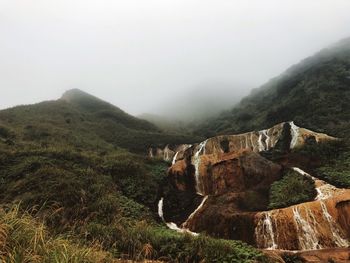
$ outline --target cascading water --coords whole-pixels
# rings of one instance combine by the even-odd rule
[[[179,153],[180,152],[176,152],[176,153],[173,158],[172,163],[173,164],[175,164],[177,159],[177,157]]]
[[[200,154],[203,150],[203,154],[205,154],[205,148],[207,141],[207,139],[199,144],[197,152],[194,154],[193,158],[193,162],[195,169],[196,190],[198,194],[203,195],[202,183],[201,183],[199,171],[201,158],[200,155]]]
[[[159,200],[158,205],[158,214],[160,218],[164,221],[168,228],[176,231],[182,233],[188,233],[195,236],[199,234],[184,228],[179,228],[176,223],[170,222],[166,222],[164,218],[163,209],[163,205],[164,199],[163,197]]]
[[[349,241],[344,238],[343,237],[342,231],[341,231],[331,215],[329,213],[326,205],[324,202],[320,201],[320,203],[323,214],[324,219],[328,222],[332,235],[333,241],[337,247],[347,247],[350,245]]]
[[[187,225],[189,220],[191,220],[198,211],[202,208],[206,201],[208,197],[209,196],[205,196],[202,200],[200,204],[196,209],[194,212],[193,211],[184,223],[183,222],[183,227],[185,227],[185,229]]]
[[[304,218],[301,215],[298,206],[296,206],[291,210],[293,211],[294,219],[295,222],[297,227],[297,232],[300,249],[304,250],[317,249],[321,249],[322,247],[319,243],[318,237],[317,234],[317,229],[315,229],[315,224],[308,221],[309,220],[308,216]],[[313,212],[312,211],[308,211],[308,207],[304,207],[306,216]]]
[[[163,205],[164,199],[163,197],[159,200],[158,205],[158,214],[160,218],[164,221],[166,220],[164,220],[163,209]]]
[[[333,196],[336,191],[340,192],[344,190],[340,189],[339,189],[334,186],[329,184],[324,181],[314,177],[297,167],[292,167],[293,170],[306,177],[312,178],[314,182],[315,182],[317,194],[315,200],[322,200],[327,199]]]
[[[273,229],[273,225],[271,212],[265,212],[264,215],[264,219],[259,222],[255,230],[256,242],[261,245],[260,246],[269,250],[275,249],[279,248],[276,242],[275,234]]]
[[[291,128],[290,130],[292,139],[291,140],[290,145],[290,149],[293,149],[296,145],[298,140],[299,132],[299,127],[295,125],[293,121],[292,121],[290,122],[289,123]]]
[[[268,137],[268,130],[262,130],[257,133],[259,133],[258,144],[258,148],[259,152],[264,151],[268,151],[270,148],[270,143],[271,139],[269,135]]]
[[[193,211],[184,223],[183,223],[181,228],[177,226],[178,225],[173,222],[166,222],[164,218],[163,209],[164,198],[163,197],[159,200],[158,205],[158,213],[159,217],[163,220],[169,229],[171,229],[181,233],[188,233],[194,236],[198,236],[200,234],[191,231],[188,229],[186,227],[189,220],[194,217],[195,214],[202,208],[206,201],[208,197],[209,196],[205,196],[202,200],[200,205],[196,208],[194,212]]]

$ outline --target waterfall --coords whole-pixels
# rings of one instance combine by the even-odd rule
[[[259,131],[258,144],[258,148],[259,152],[264,151],[265,149],[265,147],[262,142],[262,135],[263,135],[262,131]]]
[[[166,222],[164,218],[163,209],[164,198],[163,197],[159,200],[158,205],[158,214],[159,216],[162,220],[166,224],[169,229],[174,230],[181,233],[187,233],[194,236],[198,236],[200,234],[191,231],[186,228],[182,228],[178,227],[176,223],[172,222]],[[190,216],[185,222],[184,225],[191,217],[191,216],[193,217],[196,212],[203,206],[207,198],[207,195],[202,201],[200,205]]]
[[[268,134],[268,130],[267,129],[259,131],[258,147],[259,151],[259,152],[264,151],[268,151],[269,149],[269,145],[271,141],[270,135],[269,137]]]
[[[201,182],[200,181],[200,176],[199,172],[201,157],[200,158],[200,154],[203,150],[203,154],[205,154],[205,148],[207,141],[207,139],[199,144],[197,152],[194,154],[193,159],[193,163],[195,167],[195,170],[196,190],[198,194],[203,195],[203,191]]]
[[[347,247],[350,245],[349,241],[343,238],[342,235],[341,231],[334,220],[333,221],[333,217],[329,214],[327,207],[324,202],[320,201],[321,208],[323,213],[323,217],[328,223],[330,227],[330,231],[331,230],[334,243],[339,247]]]
[[[183,224],[184,227],[186,227],[189,220],[193,218],[196,213],[202,208],[206,201],[208,197],[209,196],[205,196],[202,200],[200,204],[195,210],[196,211],[192,212],[185,222]]]
[[[158,205],[158,214],[160,218],[164,221],[166,220],[164,220],[163,209],[163,203],[164,199],[163,197],[159,200]]]
[[[256,242],[259,243],[259,238],[263,238],[263,248],[265,248],[269,250],[277,249],[278,247],[277,242],[276,244],[275,234],[273,228],[272,216],[271,212],[265,212],[264,215],[264,219],[259,221],[259,222],[255,230]]]
[[[341,189],[339,189],[329,184],[325,183],[321,185],[317,187],[316,186],[317,195],[315,200],[322,200],[327,199],[333,196],[336,191],[344,191]],[[322,182],[324,181],[318,180]]]
[[[175,153],[174,157],[172,161],[172,164],[175,164],[177,159],[177,157],[179,153],[180,152],[176,152],[176,155]]]
[[[290,149],[292,149],[296,146],[299,134],[299,127],[295,125],[293,121],[288,123],[290,124],[291,127],[290,130],[292,138],[290,144]]]
[[[317,235],[317,231],[315,228],[315,224],[310,224],[307,217],[308,216],[312,215],[312,219],[315,220],[314,215],[313,217],[312,211],[307,211],[309,210],[305,207],[304,207],[306,214],[306,218],[302,217],[297,206],[296,206],[292,209],[294,218],[297,228],[297,234],[300,247],[300,249],[304,250],[315,249],[320,249],[322,248],[319,242]]]

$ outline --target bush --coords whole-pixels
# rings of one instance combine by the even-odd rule
[[[150,259],[157,259],[169,262],[218,262],[252,262],[255,260],[262,262],[266,259],[262,254],[252,247],[248,246],[241,242],[228,240],[216,239],[201,235],[196,238],[188,234],[180,234],[162,227],[153,227],[141,222],[133,228],[123,230],[121,234],[122,238],[117,244],[119,251],[123,251],[128,253],[129,257],[135,260]]]
[[[321,167],[316,170],[317,175],[324,180],[338,187],[343,188],[350,188],[350,152],[347,152],[338,157],[337,159],[332,162],[327,163],[325,164]]]
[[[269,204],[268,208],[273,209],[287,207],[296,204],[313,200],[317,193],[315,189],[315,185],[313,179],[302,175],[294,171],[287,171],[281,180],[275,182],[271,185],[269,199]]]
[[[284,254],[283,253],[282,258],[285,262],[286,263],[303,263],[306,261],[298,255],[286,254]]]

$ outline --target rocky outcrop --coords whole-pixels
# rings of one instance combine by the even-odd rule
[[[311,250],[336,247],[345,247],[349,246],[348,236],[349,232],[342,225],[340,221],[341,217],[349,217],[350,210],[341,210],[336,207],[339,203],[350,200],[350,190],[345,190],[344,192],[325,200],[319,200],[300,204],[286,208],[257,213],[255,216],[255,238],[257,247],[262,248],[292,250]]]
[[[236,135],[223,135],[210,138],[200,144],[190,145],[179,145],[171,150],[168,144],[164,149],[158,148],[154,149],[150,148],[149,153],[149,157],[161,158],[167,161],[173,160],[174,161],[184,159],[184,152],[190,148],[195,153],[201,154],[203,153],[208,154],[237,152],[243,150],[251,150],[255,152],[269,151],[277,147],[280,150],[285,151],[302,146],[307,143],[319,142],[336,138],[321,133],[317,133],[307,129],[296,126],[293,122],[283,122],[265,130],[255,131],[245,133]]]
[[[350,248],[333,248],[331,249],[327,249],[315,250],[295,252],[296,251],[264,251],[264,252],[271,262],[281,263],[292,262],[291,259],[295,259],[297,258],[300,260],[297,262],[314,263],[328,263],[332,262],[337,263],[348,263],[350,260]],[[284,261],[283,258],[289,258],[289,261]]]
[[[279,151],[287,153],[292,149],[308,143],[316,143],[334,138],[326,135],[313,132],[309,130],[297,127],[293,122],[279,124],[267,130],[236,135],[219,136],[211,138],[192,146],[188,145],[179,147],[173,157],[173,163],[168,172],[168,185],[164,188],[161,202],[162,208],[162,217],[165,221],[175,225],[177,230],[186,231],[191,233],[204,232],[214,236],[232,239],[239,239],[263,249],[307,250],[340,247],[345,247],[349,246],[350,224],[350,190],[337,188],[322,181],[295,167],[290,167],[297,172],[314,180],[317,195],[314,201],[300,204],[285,208],[267,211],[268,195],[271,184],[281,178],[284,167],[265,158],[259,153],[269,151]]]

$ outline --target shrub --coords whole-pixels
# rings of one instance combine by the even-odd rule
[[[281,180],[275,182],[271,185],[269,199],[269,209],[281,208],[300,203],[310,201],[314,199],[317,193],[315,187],[313,179],[302,175],[294,171],[287,171]]]

